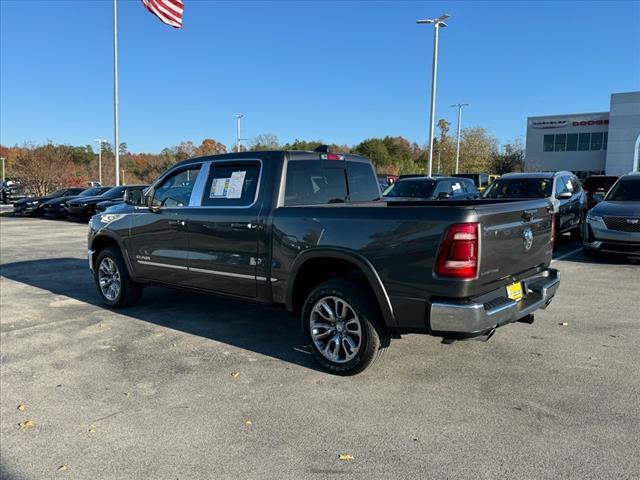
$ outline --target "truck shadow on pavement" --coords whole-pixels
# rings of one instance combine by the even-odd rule
[[[251,304],[204,294],[160,287],[146,287],[138,306],[116,311],[131,318],[214,340],[315,370],[321,370],[302,346],[305,342],[300,330],[299,317],[277,308]],[[57,258],[16,262],[0,265],[0,276],[8,279],[71,298],[90,305],[104,308],[85,260],[73,258]]]

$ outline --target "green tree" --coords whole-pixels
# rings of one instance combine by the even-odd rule
[[[460,173],[473,173],[490,172],[492,165],[492,160],[495,156],[498,149],[498,140],[487,132],[487,130],[481,127],[472,127],[461,130],[460,164],[459,169]]]
[[[501,152],[495,152],[491,164],[491,172],[501,175],[512,172],[519,172],[524,171],[524,146],[521,138],[518,138],[513,141],[506,144]]]
[[[383,140],[378,138],[371,138],[365,140],[351,149],[352,153],[364,156],[370,159],[375,168],[378,173],[382,173],[397,174],[392,165],[391,158],[387,146]]]

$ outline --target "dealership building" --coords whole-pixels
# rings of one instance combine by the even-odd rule
[[[528,117],[526,140],[525,165],[527,171],[546,171],[569,170],[581,177],[596,174],[619,175],[640,170],[640,92],[612,93],[609,112],[601,112]]]

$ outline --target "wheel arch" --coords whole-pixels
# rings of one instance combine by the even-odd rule
[[[127,251],[119,238],[115,235],[107,231],[101,231],[92,238],[89,249],[93,251],[93,260],[94,264],[92,266],[95,270],[95,263],[101,251],[110,247],[115,247],[119,249],[131,278],[134,278],[134,274]]]
[[[301,253],[293,262],[289,280],[287,284],[285,297],[287,309],[291,311],[299,311],[308,293],[320,283],[331,278],[340,278],[331,275],[331,268],[336,266],[353,268],[350,272],[361,274],[367,282],[367,286],[371,291],[376,300],[386,326],[394,329],[397,325],[390,299],[380,278],[372,264],[363,256],[352,250],[337,248],[312,248]],[[314,267],[319,268],[318,272],[314,276],[305,275]]]

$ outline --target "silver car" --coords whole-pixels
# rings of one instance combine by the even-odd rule
[[[616,253],[630,255],[640,255],[640,173],[624,175],[614,184],[604,198],[592,209],[587,213],[583,237],[583,246],[585,254],[592,255],[598,252]]]

